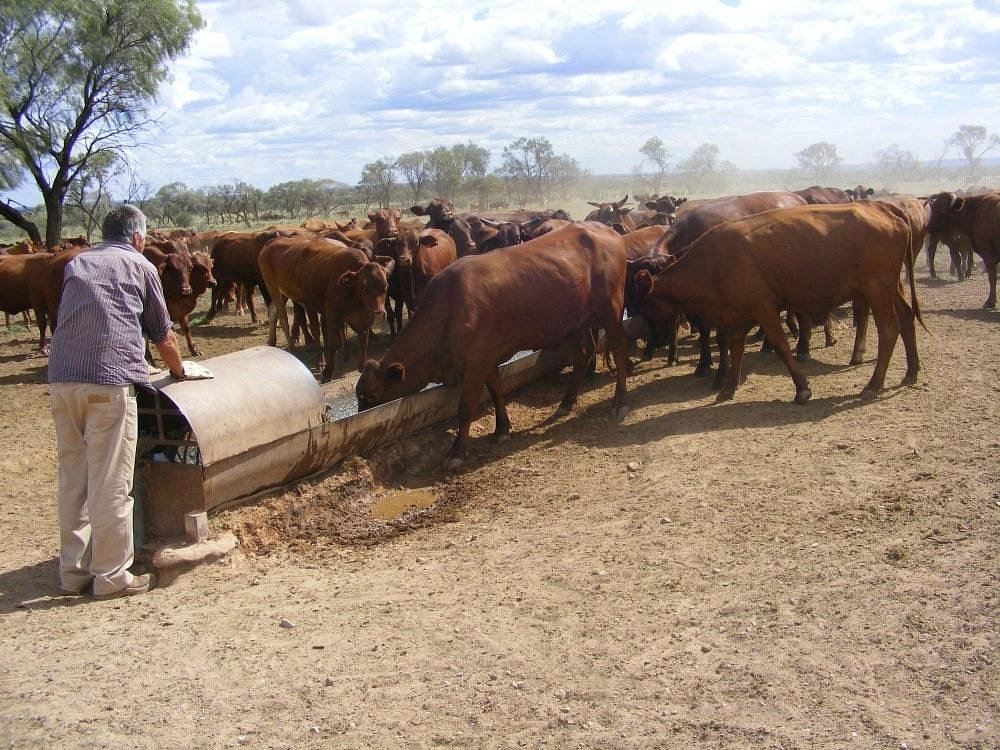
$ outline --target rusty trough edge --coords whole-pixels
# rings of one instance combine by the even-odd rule
[[[361,455],[399,440],[423,428],[456,417],[460,387],[439,385],[410,396],[334,421],[325,422],[255,447],[207,466],[200,467],[203,483],[201,510],[213,513],[252,501],[292,482],[322,473],[352,455]],[[499,366],[501,381],[506,394],[564,367],[570,357],[565,347],[556,350],[538,351]],[[189,502],[177,504],[177,493],[163,493],[172,497],[169,523],[160,525],[158,536],[183,533],[183,514],[194,510]],[[356,377],[342,379],[324,389],[324,395],[352,393]],[[488,393],[484,387],[483,400],[488,400]],[[197,494],[193,492],[187,495],[190,501]],[[157,514],[163,520],[165,508]]]

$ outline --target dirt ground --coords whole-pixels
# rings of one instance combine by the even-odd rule
[[[917,386],[898,389],[904,357],[898,345],[883,396],[871,403],[856,398],[873,369],[874,331],[864,366],[848,367],[853,332],[841,322],[840,341],[806,365],[814,396],[806,407],[792,404],[793,386],[781,364],[749,347],[746,382],[731,402],[716,406],[707,382],[693,377],[694,348],[686,341],[679,367],[645,362],[629,380],[631,412],[622,424],[610,419],[611,378],[601,369],[571,416],[550,422],[562,390],[556,377],[513,396],[513,440],[493,446],[491,412],[476,423],[466,472],[452,476],[439,471],[454,425],[431,428],[394,447],[346,462],[338,471],[212,518],[213,534],[233,530],[242,544],[228,560],[190,570],[147,595],[111,602],[56,597],[55,459],[43,358],[34,353],[32,332],[0,333],[0,466],[0,747],[519,748],[1000,748],[998,659],[1000,314],[979,309],[987,293],[982,272],[966,283],[919,281],[929,333],[917,331],[924,370]],[[230,315],[194,332],[207,357],[263,342],[264,328]],[[371,512],[387,492],[422,488],[439,501],[389,520]]]

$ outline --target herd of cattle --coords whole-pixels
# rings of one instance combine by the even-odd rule
[[[566,346],[573,356],[573,371],[559,409],[566,412],[574,405],[584,374],[594,366],[598,332],[603,331],[617,377],[612,413],[625,415],[628,336],[641,326],[647,357],[662,342],[675,362],[677,325],[685,318],[698,330],[702,351],[695,374],[706,375],[711,371],[710,331],[717,331],[719,399],[731,398],[738,387],[746,336],[755,325],[790,371],[799,404],[812,395],[797,359],[807,359],[813,325],[824,325],[830,344],[829,314],[843,303],[853,302],[857,334],[851,363],[862,362],[869,311],[879,333],[876,367],[862,394],[870,398],[880,391],[897,337],[902,337],[907,363],[904,383],[914,383],[919,369],[915,327],[921,319],[913,272],[915,257],[926,241],[931,276],[938,242],[950,248],[953,274],[966,279],[975,253],[983,260],[990,283],[986,308],[995,307],[997,262],[1000,258],[1000,191],[968,196],[944,192],[927,198],[893,197],[874,200],[870,189],[845,190],[819,187],[700,200],[652,196],[635,212],[624,200],[600,204],[580,223],[561,211],[458,215],[449,201],[438,199],[409,209],[419,220],[403,220],[393,208],[374,211],[364,225],[309,221],[296,228],[271,227],[257,232],[151,232],[143,254],[159,269],[171,318],[182,327],[191,354],[198,355],[187,320],[200,294],[211,288],[210,318],[233,304],[247,307],[255,323],[254,290],[258,288],[269,309],[268,343],[275,346],[279,322],[289,348],[300,334],[319,348],[323,380],[333,376],[336,352],[346,353],[346,327],[356,332],[360,346],[357,398],[361,410],[413,393],[432,381],[460,385],[459,429],[447,463],[459,466],[484,385],[496,408],[495,439],[506,439],[511,431],[497,368],[518,351]],[[7,315],[33,310],[44,351],[46,328],[55,329],[64,266],[87,247],[82,241],[44,252],[23,243],[0,251],[0,307]],[[367,360],[368,331],[385,314],[394,341],[380,361]],[[798,340],[794,358],[780,319],[782,312]],[[292,326],[285,305],[293,301]]]

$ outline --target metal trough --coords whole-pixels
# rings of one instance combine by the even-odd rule
[[[356,376],[345,378],[321,389],[308,369],[290,353],[273,347],[257,347],[203,361],[216,377],[212,380],[175,382],[167,376],[152,382],[152,389],[139,395],[139,437],[137,469],[137,495],[141,498],[147,537],[169,538],[184,535],[184,514],[214,510],[327,468],[349,456],[363,453],[393,442],[424,427],[456,416],[459,386],[429,388],[411,396],[356,414],[354,391]],[[561,369],[568,359],[565,351],[521,353],[500,367],[501,380],[507,393],[545,374]]]

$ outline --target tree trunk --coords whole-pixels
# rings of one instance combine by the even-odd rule
[[[33,243],[41,244],[41,237],[38,228],[34,223],[29,221],[19,212],[6,202],[0,201],[0,216],[7,220],[25,232]]]
[[[50,248],[55,247],[61,239],[63,220],[63,196],[57,191],[54,190],[44,195],[47,214],[46,236],[45,243]]]

